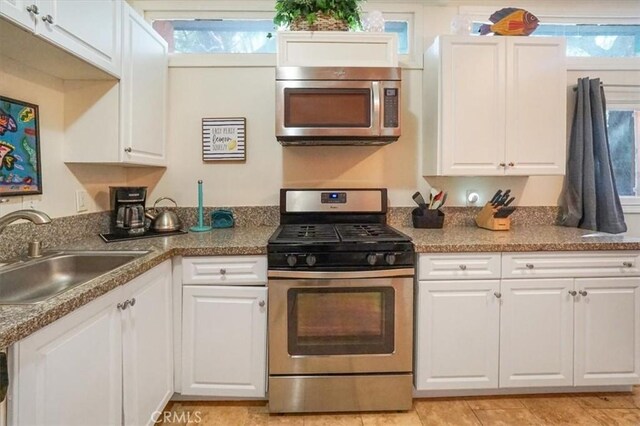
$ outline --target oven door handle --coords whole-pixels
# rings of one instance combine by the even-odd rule
[[[415,273],[415,268],[400,268],[398,269],[372,270],[362,271],[307,271],[285,270],[268,270],[268,278],[281,278],[304,279],[356,279],[402,277],[413,277]]]

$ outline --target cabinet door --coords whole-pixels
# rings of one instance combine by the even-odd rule
[[[116,306],[121,299],[122,289],[118,288],[95,300],[67,316],[49,325],[17,343],[13,355],[17,370],[13,405],[9,421],[16,425],[88,425],[121,424],[122,408],[122,371],[121,316]]]
[[[573,279],[537,279],[503,280],[501,284],[502,296],[500,331],[500,387],[571,386],[573,382],[573,312],[574,306]]]
[[[476,281],[422,281],[418,283],[418,304],[416,324],[416,390],[451,389],[498,388],[499,300],[495,295],[499,290],[499,280],[478,280]]]
[[[640,278],[610,278],[576,279],[576,289],[579,293],[576,300],[575,313],[575,385],[624,385],[640,383]]]
[[[499,164],[504,162],[505,128],[505,47],[503,37],[464,37],[441,37],[441,137],[442,175],[496,175],[504,173],[504,168]]]
[[[563,175],[565,171],[567,113],[566,108],[567,89],[566,76],[566,52],[565,43],[562,38],[526,37],[508,37],[504,39],[507,43],[506,146],[506,173],[510,175]]]
[[[0,0],[0,17],[4,17],[26,29],[31,31],[35,31],[36,20],[38,16],[37,14],[39,10],[36,0]]]
[[[267,291],[266,287],[239,287],[183,286],[182,377],[182,395],[230,396],[235,397],[264,397],[266,390],[266,342],[267,322],[266,309]]]
[[[124,23],[123,64],[120,90],[121,96],[121,157],[124,163],[155,165],[163,165],[165,161],[166,94],[168,61],[167,44],[130,6],[125,4]]]
[[[123,336],[124,424],[129,425],[153,424],[152,414],[163,409],[173,393],[173,361],[171,271],[171,262],[167,261],[132,281],[124,287],[125,293],[123,300],[130,300],[133,304],[123,311]]]
[[[91,63],[116,77],[120,77],[121,53],[122,0],[47,0],[38,2],[40,12],[36,28],[37,34],[68,51]]]

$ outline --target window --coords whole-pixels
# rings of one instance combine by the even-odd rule
[[[623,109],[615,107],[608,107],[607,114],[607,124],[610,150],[614,174],[618,191],[621,197],[636,197],[640,196],[640,189],[639,185],[640,179],[638,148],[640,140],[640,135],[638,131],[640,128],[640,108],[632,109]]]
[[[396,33],[398,36],[398,54],[410,54],[409,43],[409,22],[405,21],[385,21],[385,32],[390,33]]]
[[[275,53],[276,49],[273,21],[265,19],[172,19],[170,20],[153,20],[153,27],[169,44],[169,53]]]
[[[640,25],[620,24],[568,24],[560,23],[548,24],[541,24],[531,36],[564,36],[567,41],[567,57],[640,57]],[[477,35],[481,23],[475,21],[471,32]]]

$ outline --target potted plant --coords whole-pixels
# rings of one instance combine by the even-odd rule
[[[299,31],[346,31],[349,29],[357,29],[361,28],[360,12],[361,12],[360,5],[364,0],[276,0],[274,23],[279,26],[288,26],[290,30]]]

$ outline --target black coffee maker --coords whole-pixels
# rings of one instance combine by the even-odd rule
[[[134,236],[144,234],[145,230],[145,207],[147,187],[110,187],[110,194],[112,215],[111,222],[111,231],[113,234],[120,235]]]

